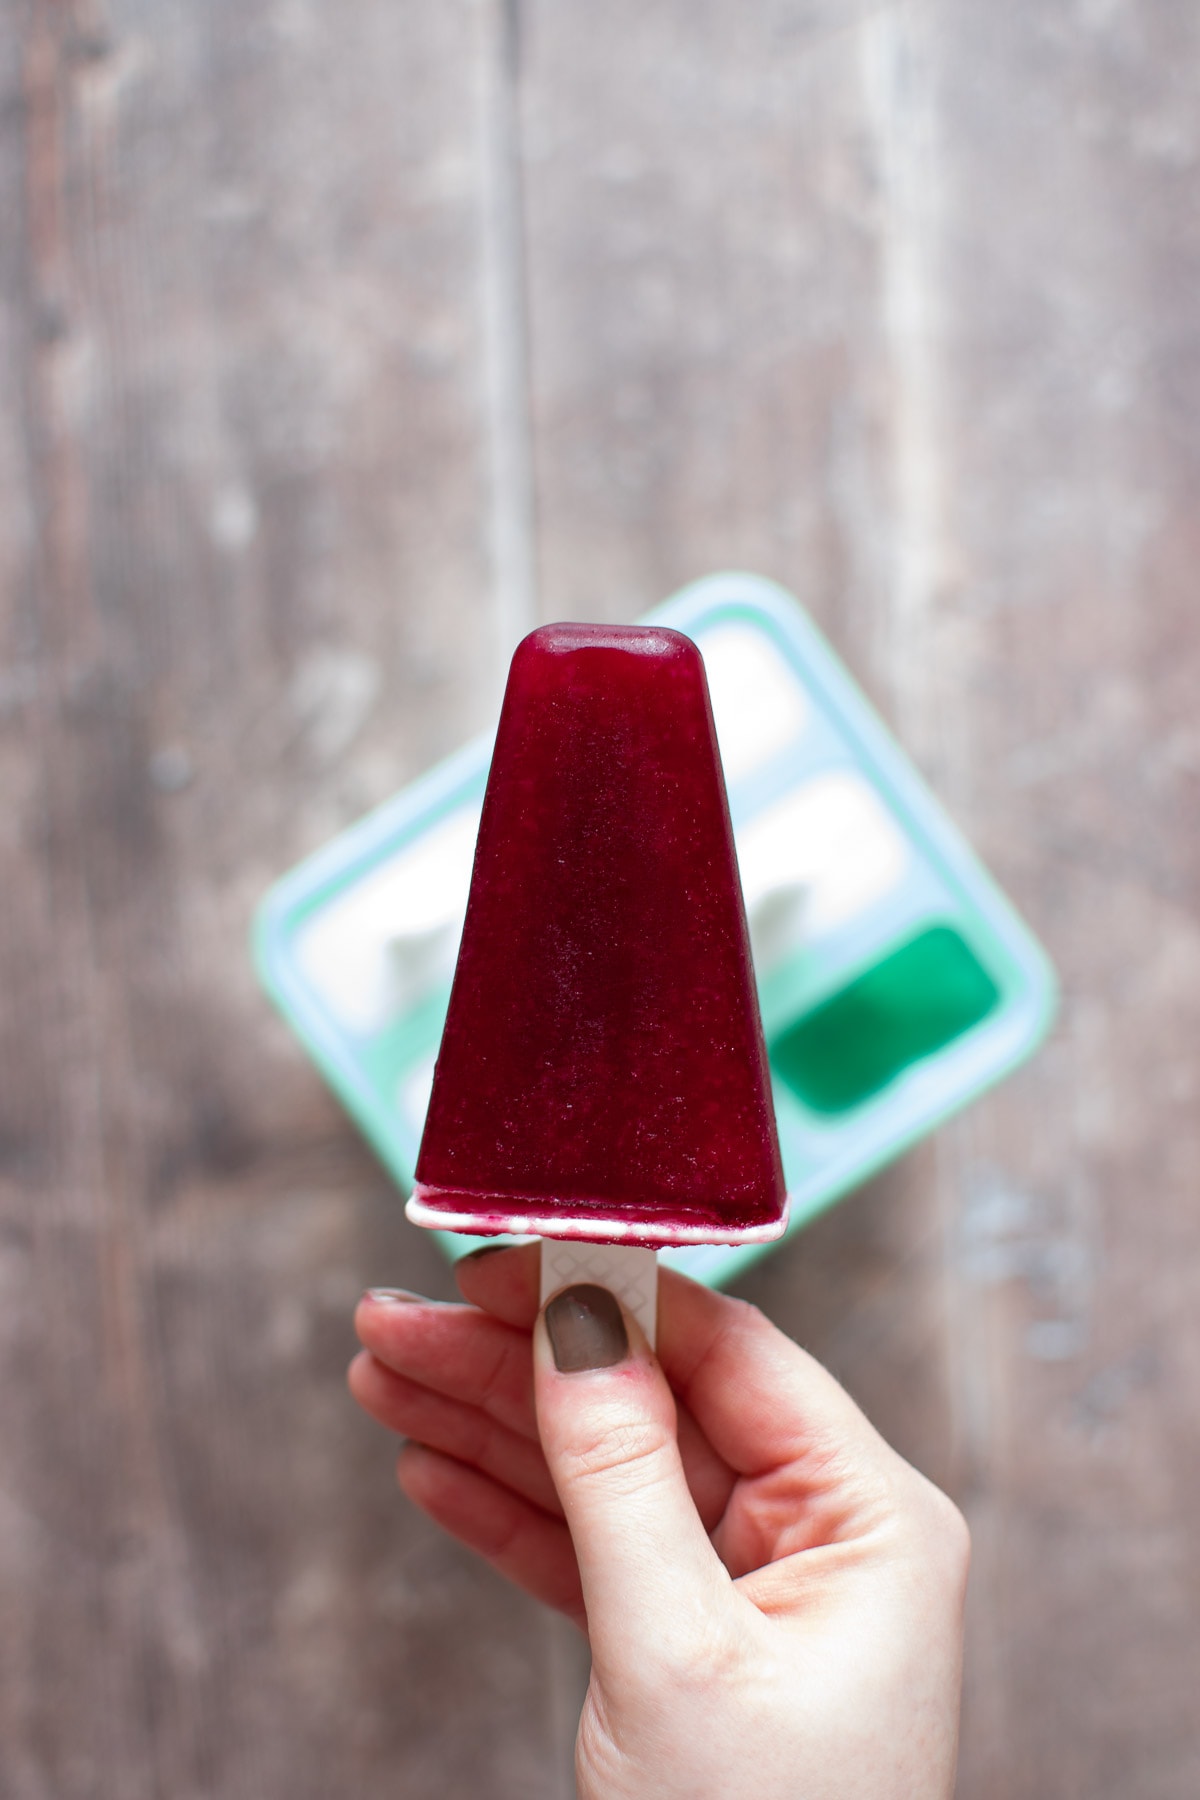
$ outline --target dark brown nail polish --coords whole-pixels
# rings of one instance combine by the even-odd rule
[[[597,1285],[583,1284],[564,1289],[546,1305],[545,1319],[556,1366],[560,1372],[574,1372],[609,1367],[621,1362],[628,1353],[628,1337],[619,1304],[609,1291]]]

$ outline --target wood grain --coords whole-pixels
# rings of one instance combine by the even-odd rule
[[[1189,308],[1200,238],[1186,200],[1200,150],[1194,23],[1182,8],[890,7],[849,18],[804,5],[618,7],[600,55],[572,9],[532,4],[526,37],[530,304],[544,610],[625,614],[703,568],[740,563],[778,576],[808,603],[1050,946],[1065,978],[1062,1023],[1038,1064],[767,1264],[745,1289],[835,1367],[903,1450],[961,1497],[977,1540],[961,1794],[1191,1794],[1200,1750],[1193,1709],[1200,1608],[1187,1494],[1196,1492],[1196,1324],[1184,1298],[1196,1282],[1197,775],[1190,713],[1200,662],[1192,598],[1196,437],[1186,421],[1198,364]]]
[[[356,1415],[343,1390],[354,1300],[368,1278],[447,1285],[426,1240],[403,1231],[395,1196],[253,985],[245,943],[253,904],[275,874],[482,725],[495,688],[499,630],[489,578],[487,437],[480,292],[479,22],[469,7],[371,8],[350,38],[313,7],[124,7],[100,17],[43,3],[5,9],[6,301],[6,595],[4,1043],[5,1284],[4,1683],[0,1789],[17,1797],[392,1794],[553,1794],[563,1753],[546,1693],[555,1640],[540,1617],[399,1505],[386,1440]]]
[[[1192,590],[1198,543],[1200,19],[1186,0],[836,4],[829,0],[611,0],[603,20],[580,0],[362,0],[351,26],[309,1],[0,0],[0,1055],[0,1435],[0,1791],[19,1800],[369,1796],[563,1796],[583,1669],[567,1638],[404,1508],[391,1487],[389,1448],[343,1396],[353,1299],[367,1280],[449,1291],[447,1273],[251,981],[244,940],[255,901],[274,875],[488,722],[511,641],[536,617],[632,617],[693,574],[739,565],[779,578],[808,605],[1048,945],[1064,978],[1061,1024],[1033,1066],[760,1267],[743,1289],[833,1366],[900,1448],[961,1498],[977,1543],[960,1792],[964,1800],[1191,1800],[1200,1787],[1200,1564],[1191,1517],[1200,1488],[1200,1075],[1200,639]]]

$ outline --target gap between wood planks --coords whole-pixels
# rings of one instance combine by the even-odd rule
[[[483,44],[479,60],[479,139],[482,174],[480,256],[485,376],[484,417],[489,490],[493,612],[497,655],[497,702],[514,644],[538,624],[527,307],[519,103],[520,47],[519,0],[477,0]]]

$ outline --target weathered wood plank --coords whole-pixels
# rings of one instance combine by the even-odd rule
[[[1195,167],[1200,148],[1196,20],[1185,6],[970,9],[920,4],[845,12],[777,0],[746,6],[617,5],[599,47],[577,8],[530,3],[526,10],[523,110],[542,612],[628,617],[695,572],[740,563],[779,577],[811,606],[1049,944],[1065,975],[1064,1019],[1039,1064],[765,1266],[745,1288],[838,1370],[903,1450],[961,1495],[978,1543],[961,1793],[966,1797],[1194,1792],[1200,1748],[1193,1707],[1200,1613],[1188,1500],[1197,1478],[1196,1204],[1200,1113],[1195,1105],[1197,756],[1192,722],[1200,649],[1189,585],[1195,546]]]
[[[1200,674],[1193,582],[1198,441],[1186,419],[1200,370],[1190,298],[1200,260],[1200,229],[1191,200],[1200,145],[1195,11],[1174,5],[1078,9],[1072,16],[1004,18],[978,7],[943,26],[945,114],[949,140],[945,282],[955,341],[945,460],[956,471],[954,523],[963,578],[958,608],[978,646],[959,708],[970,717],[972,826],[1016,893],[1042,921],[1065,979],[1063,1023],[1041,1064],[953,1135],[947,1174],[958,1196],[963,1353],[978,1369],[966,1419],[969,1478],[978,1497],[978,1571],[963,1791],[1032,1796],[1050,1791],[1183,1800],[1200,1782],[1194,1672],[1200,1663],[1200,1585],[1188,1496],[1200,1491],[1200,1333],[1186,1296],[1200,1276],[1193,1220],[1200,1179],[1200,1112],[1194,1098],[1200,983],[1196,844],[1200,802],[1192,696]]]
[[[245,943],[251,909],[269,878],[483,724],[495,691],[498,622],[491,591],[480,243],[484,185],[477,107],[485,43],[470,5],[358,8],[352,33],[316,6],[115,6],[104,14],[39,1],[5,7],[2,81],[5,339],[3,451],[5,910],[3,1051],[5,1467],[0,1553],[5,1615],[0,1787],[16,1797],[153,1796],[558,1794],[562,1747],[547,1690],[554,1643],[542,1618],[420,1521],[391,1490],[388,1445],[351,1408],[342,1382],[354,1297],[367,1279],[446,1288],[446,1273],[254,987]]]
[[[857,39],[852,31],[810,29],[806,9],[777,5],[701,7],[618,5],[609,15],[602,49],[588,41],[580,9],[531,3],[524,11],[523,115],[542,611],[635,613],[692,575],[739,563],[790,579],[823,619],[846,616],[876,542],[860,541],[875,509],[881,402],[869,353],[879,334],[872,178],[866,158]]]

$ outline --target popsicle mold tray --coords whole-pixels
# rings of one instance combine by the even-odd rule
[[[1055,982],[1046,956],[795,601],[776,585],[749,575],[712,575],[683,590],[648,617],[694,637],[704,656],[730,803],[795,1230],[1012,1069],[1038,1045],[1054,1012]],[[462,924],[492,742],[480,738],[420,779],[280,880],[265,897],[255,924],[255,953],[264,985],[406,1193],[410,1189]],[[722,1282],[774,1245],[704,1246],[662,1251],[663,1258],[706,1282]],[[459,1255],[479,1240],[441,1233],[448,1254]]]

